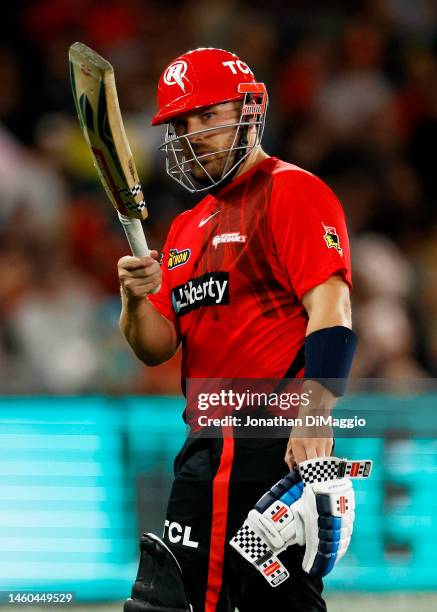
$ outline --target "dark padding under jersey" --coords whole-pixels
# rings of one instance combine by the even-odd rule
[[[305,366],[304,375],[306,379],[316,379],[320,382],[337,397],[344,395],[346,386],[357,344],[357,335],[350,329],[343,326],[335,326],[318,330],[308,335],[305,340]]]

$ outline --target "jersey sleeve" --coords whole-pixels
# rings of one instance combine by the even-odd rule
[[[160,263],[162,272],[162,282],[161,287],[158,293],[149,295],[148,298],[152,304],[160,313],[174,324],[177,332],[179,335],[179,323],[173,308],[171,293],[168,276],[168,269],[167,265],[169,246],[171,244],[173,225],[169,231],[167,238],[161,253]]]
[[[340,203],[329,187],[315,176],[302,170],[299,169],[280,173],[276,178],[271,195],[269,220],[275,251],[281,266],[285,272],[299,300],[312,288],[326,281],[330,276],[339,274],[351,289],[352,287],[349,241],[344,213]]]

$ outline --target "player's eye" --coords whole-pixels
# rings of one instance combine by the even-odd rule
[[[174,131],[180,132],[185,129],[186,125],[186,122],[183,120],[177,120],[172,123]]]
[[[205,120],[208,120],[215,116],[215,113],[210,111],[202,114],[202,118]]]

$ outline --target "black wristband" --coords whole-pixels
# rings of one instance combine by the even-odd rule
[[[343,326],[335,326],[318,330],[308,335],[305,340],[305,364],[304,375],[306,379],[316,379],[328,389],[337,397],[344,395],[346,386],[357,344],[357,335],[350,329]]]

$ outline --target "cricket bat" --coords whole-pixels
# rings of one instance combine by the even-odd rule
[[[120,111],[113,67],[109,62],[84,44],[77,42],[69,48],[69,59],[71,86],[80,124],[91,153],[94,164],[107,195],[118,213],[118,217],[123,226],[133,255],[139,257],[150,255],[141,221],[147,218],[148,213],[138,175],[125,131]]]

